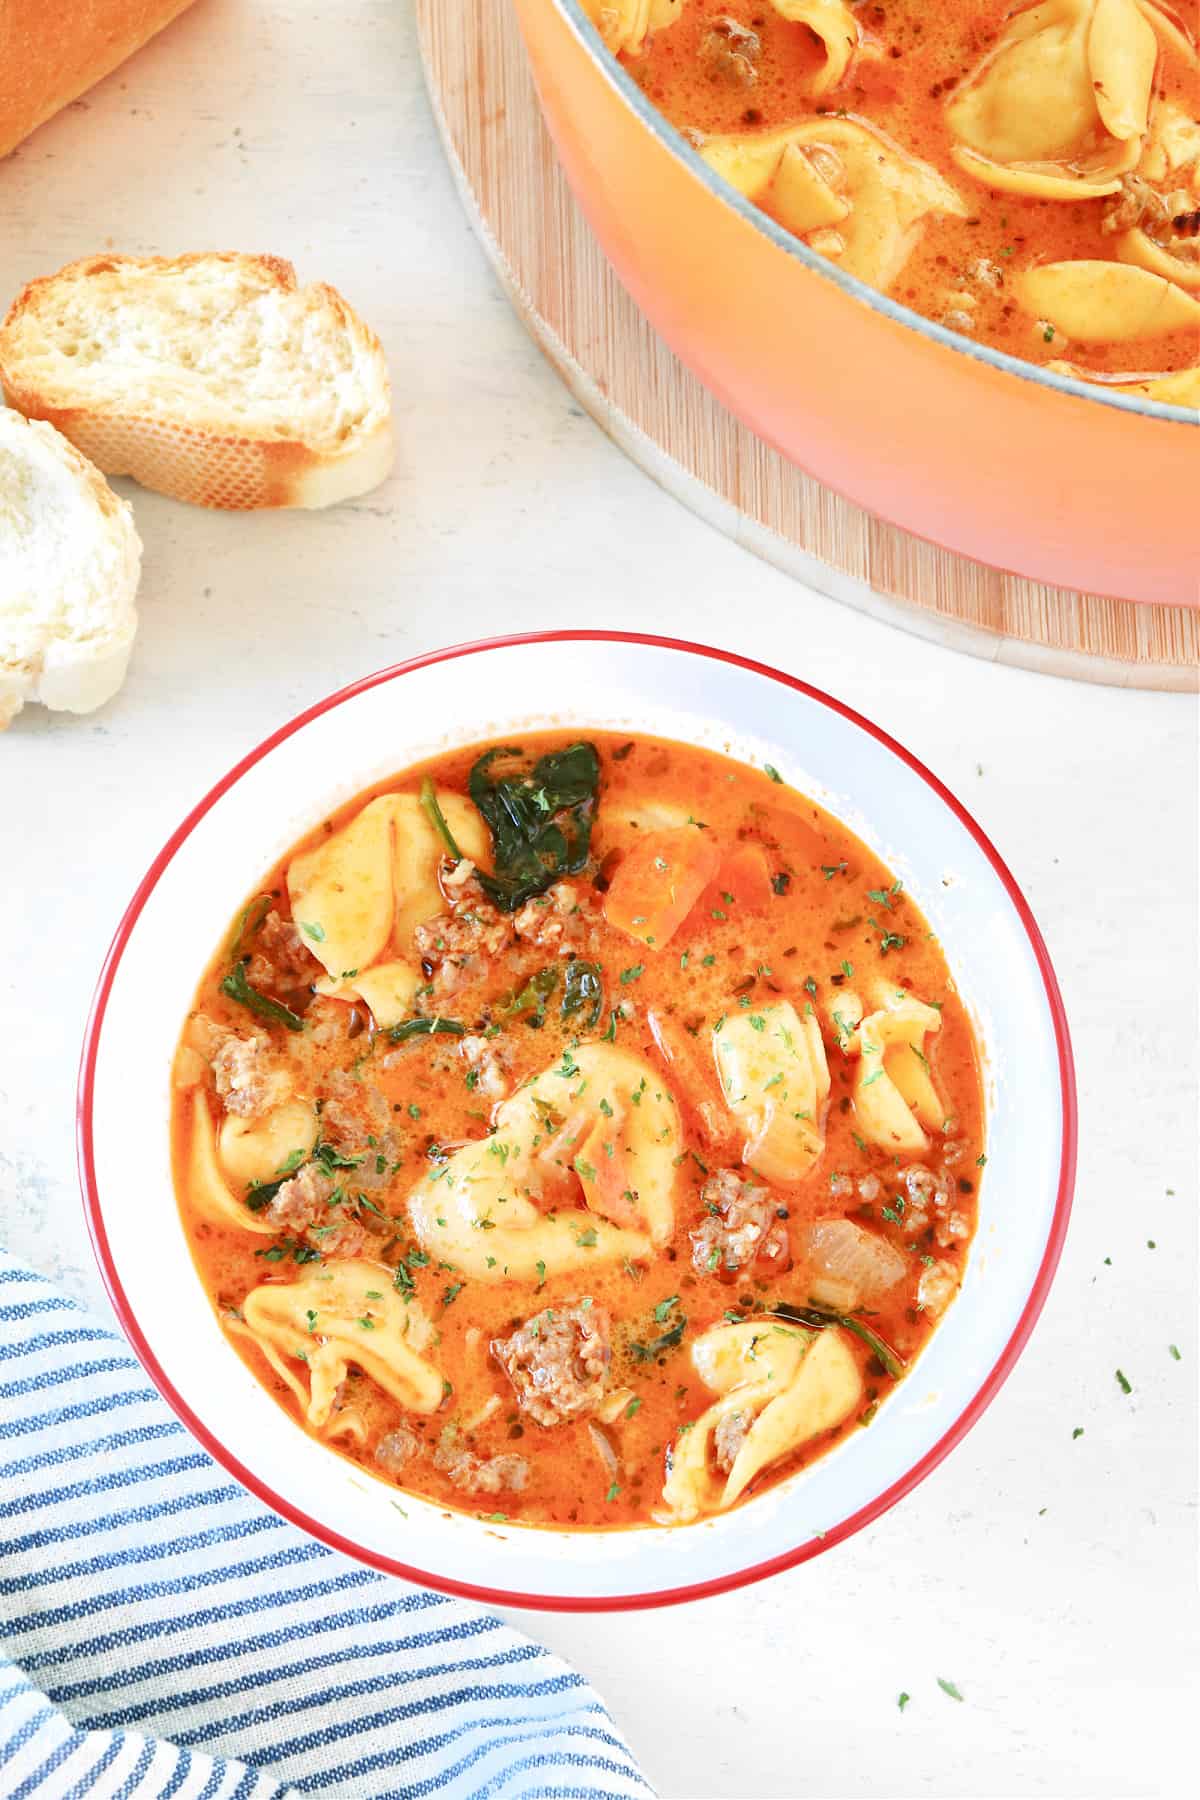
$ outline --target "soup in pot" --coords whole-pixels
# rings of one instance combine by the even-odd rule
[[[935,8],[903,0],[582,0],[606,42],[648,95],[718,175],[838,267],[956,331],[1030,361],[1168,401],[1200,404],[1200,73],[1195,44],[1195,4],[1177,10],[1170,0],[1044,0],[1015,8],[1008,0],[958,0]]]
[[[840,823],[778,777],[687,744],[597,733],[580,741],[545,735],[449,753],[360,795],[295,846],[243,907],[205,973],[182,1034],[173,1072],[175,1173],[182,1215],[200,1277],[235,1349],[301,1428],[396,1487],[491,1520],[575,1528],[687,1523],[742,1503],[871,1422],[960,1291],[985,1159],[980,1081],[973,1032],[936,938],[899,880]]]

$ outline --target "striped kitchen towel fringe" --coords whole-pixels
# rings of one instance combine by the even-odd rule
[[[299,1533],[236,1486],[192,1439],[151,1386],[122,1338],[59,1294],[48,1282],[0,1250],[0,1751],[2,1800],[265,1800],[301,1794],[375,1800],[389,1796],[521,1800],[652,1800],[652,1791],[594,1690],[561,1660],[473,1605],[414,1588],[356,1564]]]

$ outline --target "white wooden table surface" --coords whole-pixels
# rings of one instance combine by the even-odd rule
[[[615,1617],[518,1616],[595,1679],[666,1796],[1172,1796],[1188,1785],[1198,1664],[1195,1602],[1197,713],[1193,699],[1075,686],[963,659],[839,608],[746,556],[647,483],[573,405],[512,318],[457,207],[427,112],[408,7],[389,0],[203,0],[153,47],[0,166],[0,302],[25,280],[94,250],[268,249],[342,288],[379,332],[390,355],[401,445],[396,475],[378,493],[325,515],[208,515],[132,490],[146,547],[141,632],[130,680],[115,704],[84,721],[27,712],[0,744],[0,1196],[5,1241],[99,1307],[105,1306],[82,1225],[71,1142],[77,1049],[92,985],[114,924],[138,876],[180,815],[237,756],[294,711],[356,675],[455,638],[570,622],[671,630],[759,655],[824,686],[894,731],[965,799],[1015,868],[1046,931],[1064,988],[1078,1051],[1083,1143],[1075,1217],[1056,1289],[1022,1363],[980,1426],[914,1495],[847,1545],[773,1582],[681,1610]],[[939,1674],[959,1684],[961,1705],[938,1690]]]

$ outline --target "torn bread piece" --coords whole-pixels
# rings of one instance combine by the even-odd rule
[[[205,252],[176,258],[91,256],[26,286],[0,327],[0,384],[10,405],[30,417],[50,420],[107,474],[129,475],[145,486],[189,503],[231,509],[326,506],[368,491],[387,478],[393,459],[390,391],[385,359],[377,338],[334,289],[318,282],[300,289],[291,263],[269,256]]]
[[[100,707],[116,693],[124,679],[137,629],[136,601],[142,549],[129,504],[112,491],[100,471],[51,425],[27,420],[16,412],[0,407],[0,730],[8,725],[28,700],[56,709],[84,714]]]

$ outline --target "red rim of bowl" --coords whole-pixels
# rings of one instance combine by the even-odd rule
[[[923,1480],[976,1423],[1014,1367],[1047,1298],[1065,1238],[1073,1191],[1077,1136],[1075,1076],[1065,1010],[1047,948],[1021,888],[982,829],[944,784],[892,737],[858,713],[813,686],[761,662],[719,648],[652,634],[580,629],[506,635],[457,645],[422,655],[354,682],[295,716],[242,758],[185,817],[150,865],[118,925],[99,978],[84,1037],[77,1094],[77,1156],[87,1226],[103,1280],[117,1317],[139,1360],[165,1400],[204,1448],[259,1500],[327,1546],[384,1572],[454,1595],[494,1605],[561,1611],[616,1611],[675,1604],[726,1592],[798,1565],[836,1545],[879,1517]],[[1045,991],[1056,1040],[1062,1103],[1062,1140],[1056,1204],[1046,1247],[1027,1301],[1006,1346],[969,1404],[935,1445],[884,1492],[823,1534],[761,1563],[707,1581],[639,1594],[573,1597],[524,1593],[460,1582],[368,1550],[316,1520],[273,1491],[233,1455],[187,1405],[161,1367],[134,1314],[113,1261],[97,1187],[92,1122],[95,1078],[101,1032],[118,966],[144,906],[168,864],[195,827],[243,774],[305,725],[365,691],[430,665],[516,645],[571,642],[632,644],[686,653],[748,670],[814,700],[870,735],[928,784],[975,840],[1008,894],[1030,942]]]

